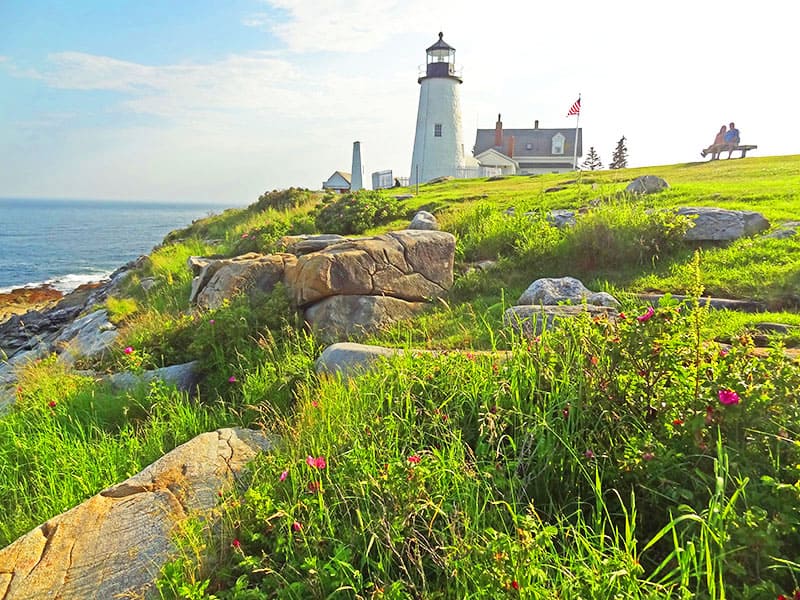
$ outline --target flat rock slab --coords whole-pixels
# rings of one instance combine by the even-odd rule
[[[140,385],[145,385],[157,380],[173,386],[180,391],[193,392],[199,381],[199,361],[191,361],[191,362],[145,371],[141,373],[123,372],[111,374],[105,379],[112,387],[123,390],[135,388]]]
[[[317,374],[338,375],[349,377],[365,372],[381,360],[403,353],[402,349],[346,342],[340,342],[326,347],[315,362],[315,369]]]
[[[503,321],[505,326],[528,337],[539,336],[544,330],[552,330],[559,320],[572,319],[580,315],[587,314],[593,317],[604,317],[610,319],[616,319],[618,312],[615,308],[585,304],[583,305],[523,305],[511,307],[504,312]]]
[[[133,477],[101,492],[75,508],[46,522],[0,551],[0,598],[10,600],[117,598],[140,598],[154,591],[154,583],[163,565],[176,556],[177,551],[171,539],[178,523],[190,516],[207,514],[218,503],[218,493],[230,487],[249,461],[272,445],[264,433],[242,429],[221,429],[213,432],[202,434],[175,449]]]
[[[695,217],[694,226],[687,231],[684,237],[688,241],[730,241],[756,234],[769,229],[770,223],[759,213],[752,211],[730,210],[713,207],[681,207],[675,210],[677,214],[691,217]]]
[[[490,356],[498,360],[505,360],[511,353],[502,351],[464,350],[454,350],[442,351],[423,349],[409,349],[395,348],[346,342],[331,344],[322,352],[315,363],[315,369],[318,375],[339,375],[345,378],[352,377],[363,373],[375,367],[388,358],[408,353],[413,356],[434,355],[457,353],[469,357]]]
[[[766,307],[763,303],[751,300],[741,300],[707,297],[702,297],[699,299],[701,307],[707,305],[711,308],[720,310],[724,309],[729,310],[752,313],[765,311]],[[635,296],[641,300],[656,305],[666,294],[636,294]],[[677,301],[682,302],[690,299],[690,296],[680,295],[670,295],[671,298]]]
[[[280,240],[280,244],[285,250],[285,252],[298,256],[320,251],[334,244],[340,243],[352,239],[336,234],[303,234],[297,235],[284,236]]]
[[[91,359],[101,356],[107,352],[116,340],[119,334],[116,328],[109,320],[107,310],[103,309],[93,312],[72,322],[64,328],[55,341],[56,346],[61,350],[59,360],[71,365],[79,358],[86,358]]]
[[[796,236],[800,228],[800,221],[791,221],[780,224],[776,229],[776,230],[766,235],[765,237],[784,239]]]

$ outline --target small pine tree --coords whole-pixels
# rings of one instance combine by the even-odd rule
[[[625,143],[626,139],[624,135],[618,142],[615,150],[612,156],[612,161],[608,168],[612,169],[619,169],[627,167],[627,157],[628,151]]]
[[[594,170],[602,169],[602,163],[599,156],[593,146],[589,149],[586,160],[581,164],[584,169],[595,171]]]

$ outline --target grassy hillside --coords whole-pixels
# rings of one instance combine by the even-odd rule
[[[397,201],[408,189],[338,198],[296,189],[266,193],[246,209],[227,211],[170,234],[107,307],[123,332],[113,358],[77,367],[113,371],[201,360],[205,383],[192,399],[161,385],[120,395],[47,359],[22,372],[16,408],[0,422],[0,547],[50,517],[140,469],[157,456],[201,431],[228,425],[260,426],[281,436],[282,447],[256,461],[249,490],[221,499],[222,528],[191,524],[180,542],[186,555],[168,566],[159,585],[164,598],[774,598],[800,588],[800,408],[800,368],[783,350],[800,344],[800,334],[771,334],[769,349],[756,351],[752,334],[762,321],[800,326],[800,238],[774,239],[758,236],[727,244],[688,246],[681,238],[691,223],[664,209],[680,206],[712,206],[759,211],[774,225],[800,218],[800,155],[572,174],[447,182],[420,186],[418,195]],[[332,230],[355,235],[403,228],[417,209],[430,210],[457,239],[456,282],[450,294],[422,317],[370,337],[370,343],[440,351],[419,357],[412,352],[350,382],[315,377],[312,366],[322,347],[302,326],[282,289],[254,303],[239,297],[213,312],[190,308],[188,257],[277,251],[282,235]],[[570,275],[616,295],[624,304],[619,321],[579,319],[531,341],[502,329],[502,312],[538,277]],[[710,311],[697,299],[702,293],[763,301],[770,312],[747,314]],[[664,177],[672,187],[651,197],[631,198],[620,194],[629,181],[644,173]],[[589,207],[573,229],[555,229],[545,219],[548,209]],[[651,310],[632,293],[651,290],[693,297],[682,305],[669,298]],[[145,294],[138,282],[154,277],[156,285]],[[473,268],[481,260],[496,261],[487,269]]]

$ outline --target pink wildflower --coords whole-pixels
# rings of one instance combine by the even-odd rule
[[[732,390],[728,389],[719,389],[718,394],[719,402],[724,405],[734,405],[740,403],[740,398],[736,392]]]
[[[643,453],[642,454],[642,459],[645,461],[650,461],[654,459],[655,457],[654,453],[650,452],[645,452]]]
[[[288,476],[289,473],[288,470],[284,470],[280,475],[278,480],[282,482],[285,481]]]
[[[653,306],[648,306],[644,314],[637,316],[637,321],[641,322],[645,322],[649,320],[654,316],[655,312]]]
[[[215,319],[210,319],[208,323],[212,325],[215,324]]]
[[[292,525],[292,530],[296,532],[300,532],[301,531],[303,527],[301,523],[297,521],[294,521]]]
[[[415,454],[408,457],[407,461],[413,464],[419,464],[421,460],[420,456],[419,456]]]
[[[320,482],[316,481],[312,481],[308,483],[307,488],[309,492],[313,494],[318,492],[320,490],[321,486]]]
[[[587,449],[584,454],[584,455],[587,459],[591,459],[595,458],[595,455],[593,451],[589,449]]]
[[[306,459],[307,465],[313,468],[321,469],[325,469],[327,465],[325,458],[322,456],[316,457],[316,458],[309,455]]]
[[[133,353],[134,352],[134,348],[130,346],[129,346],[124,349],[124,353],[127,355],[129,355]]]
[[[229,377],[228,382],[231,383],[235,383],[237,380],[237,378],[233,375]]]

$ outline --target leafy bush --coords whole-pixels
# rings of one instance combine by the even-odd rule
[[[379,191],[360,190],[358,192],[336,196],[329,196],[324,199],[322,207],[318,209],[315,218],[317,229],[323,232],[347,235],[363,233],[367,229],[383,224],[403,215],[402,205],[395,199],[387,197]]]
[[[231,255],[238,255],[250,252],[256,252],[266,254],[272,253],[276,249],[278,240],[283,236],[289,234],[292,228],[292,221],[288,216],[273,209],[268,209],[258,220],[258,225],[241,234],[231,250]]]

